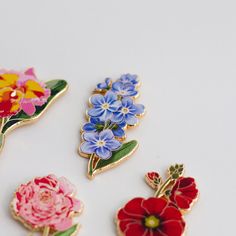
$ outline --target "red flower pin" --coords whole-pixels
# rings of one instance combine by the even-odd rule
[[[147,173],[145,177],[147,184],[157,191],[153,197],[147,199],[141,198],[135,198],[131,200],[122,208],[118,211],[117,218],[117,228],[119,236],[183,236],[185,228],[185,223],[183,217],[183,209],[185,210],[189,209],[193,202],[197,198],[198,192],[194,178],[190,178],[181,177],[184,169],[182,165],[176,165],[170,167],[168,171],[169,175],[165,182],[163,184],[158,173],[152,172]]]

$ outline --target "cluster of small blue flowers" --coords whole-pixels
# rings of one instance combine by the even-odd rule
[[[98,157],[105,160],[110,158],[112,155],[112,151],[118,150],[122,146],[121,140],[125,139],[125,129],[130,126],[135,126],[139,123],[138,117],[144,114],[144,105],[134,103],[134,99],[138,94],[137,87],[139,83],[136,75],[124,74],[119,79],[114,82],[109,78],[105,79],[105,82],[98,84],[94,94],[90,99],[90,103],[92,107],[87,113],[90,121],[84,125],[82,129],[83,132],[82,137],[84,141],[81,145],[80,149],[83,154],[90,155],[94,154]]]

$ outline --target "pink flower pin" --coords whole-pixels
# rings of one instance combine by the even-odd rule
[[[74,235],[73,233],[77,232],[78,225],[73,225],[73,217],[82,212],[83,207],[81,201],[80,201],[74,197],[75,193],[75,188],[66,178],[62,177],[58,178],[54,175],[47,175],[49,176],[34,179],[25,184],[20,185],[15,194],[14,198],[12,202],[12,211],[13,215],[16,219],[20,221],[28,228],[32,231],[39,231],[43,232],[43,236],[47,236],[51,234],[56,235],[62,232],[71,232],[71,234],[65,234],[68,235]]]

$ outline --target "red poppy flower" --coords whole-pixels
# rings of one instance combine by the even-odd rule
[[[173,202],[180,208],[186,210],[190,208],[191,204],[197,197],[198,193],[198,189],[196,188],[196,184],[194,179],[190,177],[186,178],[187,177],[180,177],[176,182],[171,192],[170,199]]]
[[[119,235],[124,236],[180,236],[184,233],[185,223],[179,210],[164,198],[156,198],[152,197],[147,199],[140,198],[136,198],[130,201],[118,212],[117,219],[117,223]]]

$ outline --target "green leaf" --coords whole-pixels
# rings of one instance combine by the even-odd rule
[[[67,230],[62,232],[57,232],[52,236],[70,236],[75,235],[76,232],[78,228],[78,225],[75,225],[73,226]]]
[[[172,175],[173,180],[174,179],[178,179],[179,178],[179,174],[175,173],[173,174]]]
[[[135,140],[130,141],[130,142],[123,144],[119,150],[115,151],[112,153],[112,157],[107,160],[105,160],[99,159],[99,160],[94,170],[93,169],[93,174],[96,174],[96,172],[101,172],[104,170],[114,166],[115,165],[129,157],[137,148],[138,146],[138,142]]]
[[[5,139],[5,135],[2,133],[0,133],[0,152],[4,144]]]
[[[174,179],[178,179],[181,175],[182,177],[183,171],[184,173],[184,168],[183,164],[176,164],[169,167],[169,175]]]
[[[48,107],[52,102],[54,100],[67,88],[67,82],[64,80],[53,80],[51,81],[46,82],[46,87],[50,89],[51,90],[51,94],[49,98],[48,99],[47,103],[46,103],[42,106],[38,106],[37,105],[35,114],[31,116],[29,116],[24,112],[22,111],[17,114],[18,115],[13,116],[7,121],[2,130],[3,135],[5,133],[12,128],[19,125],[23,122],[27,122],[37,118],[41,116],[43,113]]]

